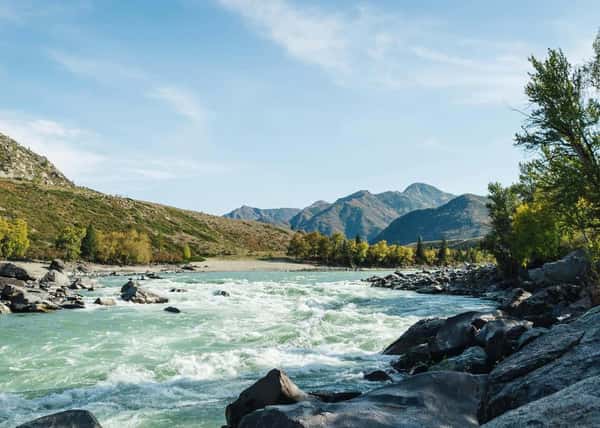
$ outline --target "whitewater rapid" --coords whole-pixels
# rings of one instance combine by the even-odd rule
[[[246,387],[273,367],[283,368],[298,385],[306,390],[366,390],[375,386],[361,378],[364,372],[388,366],[389,358],[378,353],[418,319],[430,316],[447,316],[468,310],[492,308],[489,302],[471,298],[427,295],[369,287],[360,281],[365,272],[248,272],[244,273],[196,273],[167,275],[164,279],[143,281],[142,286],[171,300],[167,305],[140,305],[119,301],[115,307],[99,307],[92,302],[99,296],[116,298],[127,277],[103,277],[96,291],[84,293],[87,309],[61,311],[50,314],[25,314],[0,317],[0,428],[8,428],[42,415],[72,408],[84,408],[92,411],[104,427],[218,427],[224,424],[224,407]],[[166,313],[165,306],[176,306],[181,314]],[[219,291],[228,291],[230,297],[215,295]],[[174,288],[187,289],[182,293],[169,292]]]

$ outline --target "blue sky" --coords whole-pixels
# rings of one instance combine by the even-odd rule
[[[527,105],[522,93],[529,69],[527,56],[543,56],[547,47],[562,47],[576,63],[591,54],[591,44],[600,24],[600,5],[597,1],[352,1],[272,0],[58,1],[0,0],[0,130],[53,160],[76,183],[107,192],[219,214],[243,204],[262,207],[303,207],[318,199],[332,200],[360,189],[375,191],[400,190],[414,181],[424,181],[454,193],[484,193],[489,181],[514,182],[523,154],[511,144]]]

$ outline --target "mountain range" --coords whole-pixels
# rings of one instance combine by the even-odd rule
[[[258,208],[243,207],[224,215],[229,218],[250,219],[287,226],[294,230],[309,232],[318,231],[326,236],[339,231],[348,237],[358,236],[371,242],[386,240],[391,243],[409,244],[415,241],[419,235],[426,240],[437,240],[445,238],[451,240],[476,238],[485,235],[489,230],[489,220],[486,205],[486,198],[469,194],[456,196],[424,183],[413,183],[403,191],[390,191],[374,194],[366,190],[362,190],[338,199],[332,203],[318,201],[301,210],[291,217],[293,209],[274,209],[262,210]],[[284,223],[284,218],[290,218]]]
[[[53,256],[55,238],[65,226],[85,227],[92,223],[99,231],[125,231],[131,228],[144,232],[149,236],[155,253],[180,255],[183,244],[188,243],[194,255],[216,255],[282,252],[286,250],[292,233],[289,228],[253,221],[237,221],[194,211],[180,209],[160,204],[104,194],[90,189],[76,186],[47,159],[24,147],[4,134],[0,134],[0,216],[25,219],[29,226],[31,246],[29,252],[30,257],[48,258]]]

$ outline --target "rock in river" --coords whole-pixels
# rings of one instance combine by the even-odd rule
[[[24,281],[31,281],[37,279],[34,274],[25,268],[19,267],[12,263],[2,263],[0,266],[0,277],[5,277],[12,278]]]
[[[18,426],[17,428],[102,428],[98,421],[93,414],[85,410],[69,410],[45,416]]]
[[[159,303],[167,303],[169,299],[157,295],[149,291],[142,289],[137,282],[130,280],[121,288],[121,298],[126,301],[130,301],[134,303],[148,304]]]

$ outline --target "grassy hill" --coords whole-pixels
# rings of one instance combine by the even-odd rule
[[[46,186],[24,181],[0,180],[0,216],[24,218],[29,225],[31,245],[29,254],[34,257],[48,257],[53,255],[53,242],[60,230],[68,225],[85,226],[92,223],[100,231],[122,231],[132,228],[145,232],[150,236],[154,249],[180,254],[180,249],[185,241],[189,244],[194,254],[212,255],[264,253],[285,251],[290,238],[291,231],[261,223],[248,221],[237,221],[148,202],[107,195],[84,188],[72,187]]]
[[[399,244],[403,245],[415,242],[419,235],[426,241],[435,241],[443,239],[452,240],[462,240],[484,236],[489,232],[490,228],[488,213],[486,206],[487,198],[466,193],[437,208],[417,210],[404,215],[394,221],[375,238],[373,242],[384,240],[391,244]]]

